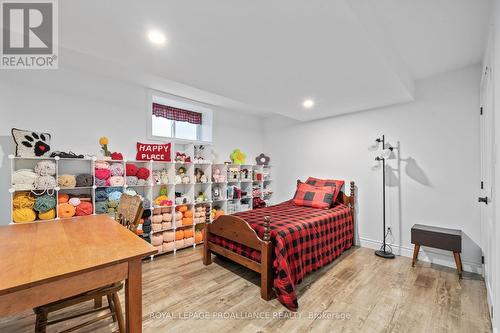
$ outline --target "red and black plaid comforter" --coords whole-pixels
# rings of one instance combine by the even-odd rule
[[[321,209],[294,205],[290,200],[277,205],[235,214],[246,221],[258,234],[262,238],[264,230],[263,223],[264,216],[271,216],[271,237],[274,247],[273,265],[274,269],[274,287],[279,301],[289,309],[295,312],[298,308],[297,295],[294,287],[301,282],[306,274],[316,270],[330,263],[353,245],[354,228],[352,214],[346,205],[338,204],[332,209]],[[244,245],[233,242],[218,236],[212,236],[211,241],[241,255],[256,261],[260,262],[261,256],[259,252]]]

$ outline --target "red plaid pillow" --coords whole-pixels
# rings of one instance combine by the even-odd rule
[[[310,206],[308,207],[327,209],[332,205],[332,203],[335,191],[335,187],[317,187],[304,183],[300,182],[297,186],[296,192],[293,199],[293,204],[300,206]]]
[[[341,189],[344,185],[344,181],[342,180],[320,179],[312,177],[309,177],[306,181],[307,184],[312,185],[318,187],[325,187],[323,186],[331,187],[335,187],[335,192],[332,203],[333,205],[336,202]]]

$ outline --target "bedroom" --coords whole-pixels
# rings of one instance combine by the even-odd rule
[[[499,253],[500,228],[496,225],[497,187],[495,156],[499,151],[495,132],[500,127],[496,104],[500,39],[500,0],[377,1],[365,0],[244,2],[240,1],[42,1],[30,2],[1,0],[2,41],[0,75],[0,188],[4,190],[1,203],[0,246],[5,255],[0,267],[0,332],[59,332],[76,326],[80,332],[274,331],[361,332],[498,332],[500,314]]]

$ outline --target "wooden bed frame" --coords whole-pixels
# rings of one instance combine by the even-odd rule
[[[264,226],[265,230],[262,240],[246,221],[235,216],[227,215],[222,215],[204,228],[204,237],[203,260],[204,265],[210,265],[212,262],[211,253],[221,255],[254,271],[261,275],[261,297],[266,300],[270,300],[273,296],[273,263],[272,259],[273,253],[273,246],[270,240],[270,216],[264,217]],[[245,245],[261,253],[261,263],[250,259],[209,241],[210,235],[214,235],[222,237],[237,243]],[[354,224],[355,212],[355,183],[350,181],[350,195],[348,196],[341,190],[338,201],[348,206],[352,214]]]

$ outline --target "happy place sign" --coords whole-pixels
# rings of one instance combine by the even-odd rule
[[[137,142],[137,149],[136,160],[141,161],[148,161],[150,160],[171,162],[171,143],[165,144],[146,144]]]

